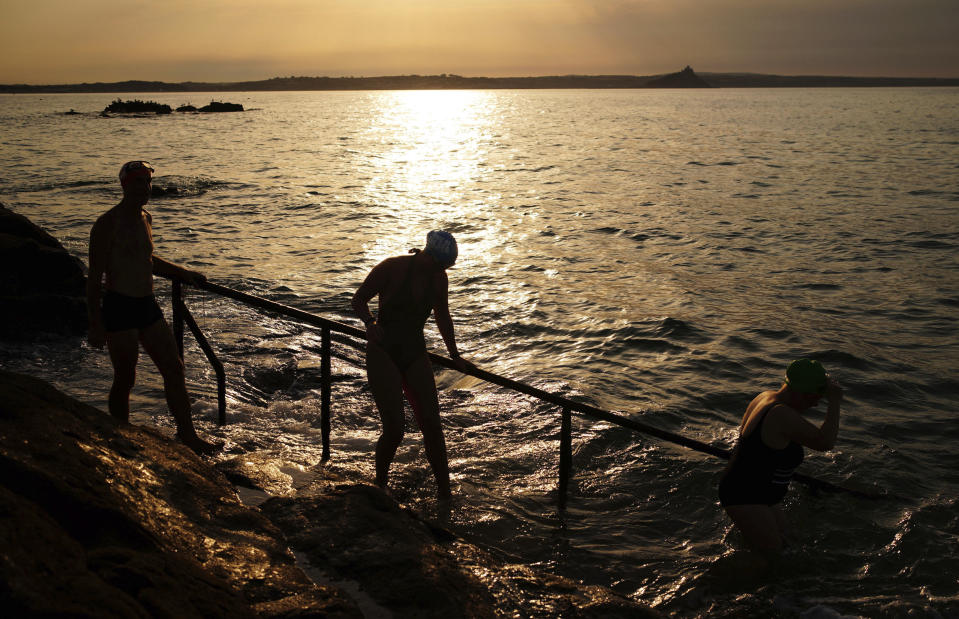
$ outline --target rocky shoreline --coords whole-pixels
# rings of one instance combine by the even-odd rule
[[[377,488],[318,463],[311,471],[317,480],[290,497],[284,464],[254,454],[200,459],[184,445],[151,428],[117,423],[109,414],[72,398],[37,378],[0,370],[0,606],[4,616],[151,617],[657,617],[654,611],[607,588],[587,585],[525,566],[506,564],[436,523],[423,520]],[[44,230],[0,205],[0,252],[6,252],[0,279],[6,283],[3,307],[10,327],[0,339],[17,340],[80,334],[85,330],[84,267]]]
[[[81,261],[69,254],[59,241],[24,216],[14,212],[0,204],[0,295],[0,341],[28,341],[43,333],[64,336],[84,334],[87,328],[86,303],[86,268]]]
[[[152,429],[116,423],[108,414],[76,400],[40,380],[0,370],[0,549],[0,606],[9,616],[332,617],[655,617],[659,614],[606,588],[586,585],[524,566],[501,563],[484,550],[411,513],[379,489],[329,471],[304,494],[293,497],[269,497],[271,466],[248,456],[217,461],[199,459],[188,448]],[[231,479],[267,499],[258,506],[243,504]]]

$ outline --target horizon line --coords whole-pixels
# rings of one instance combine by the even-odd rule
[[[86,81],[55,83],[0,83],[0,87],[7,88],[21,86],[33,88],[140,83],[173,85],[182,84],[199,84],[220,85],[254,83],[259,83],[280,80],[364,80],[394,78],[423,78],[479,80],[511,80],[557,78],[653,78],[678,74],[684,71],[676,71],[664,73],[647,74],[605,73],[576,73],[532,75],[493,76],[479,75],[464,75],[452,73],[420,74],[416,73],[369,75],[343,75],[339,76],[321,75],[310,76],[306,75],[273,76],[265,78],[217,81],[191,79],[176,81],[171,81],[152,79],[130,79],[107,81]],[[932,76],[907,76],[895,75],[869,76],[846,74],[805,73],[800,74],[766,73],[751,71],[693,71],[698,75],[742,76],[758,77],[803,79],[908,80],[959,80],[959,75],[950,77]]]

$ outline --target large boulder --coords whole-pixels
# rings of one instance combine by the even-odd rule
[[[79,335],[87,330],[87,322],[85,299],[86,277],[84,263],[69,254],[57,240],[25,217],[0,205],[0,340],[31,340],[43,332],[64,335]]]
[[[108,414],[80,402],[31,377],[0,371],[0,610],[3,617],[362,617],[359,607],[338,587],[315,585],[298,566],[281,532],[258,511],[243,505],[227,479],[183,445],[144,428],[116,423]]]

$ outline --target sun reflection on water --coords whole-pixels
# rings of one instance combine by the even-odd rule
[[[385,225],[367,250],[367,255],[379,259],[393,254],[413,238],[419,244],[429,229],[438,228],[450,229],[459,239],[463,256],[473,253],[463,245],[472,242],[457,232],[466,232],[472,227],[466,224],[489,209],[489,193],[479,199],[471,193],[476,182],[481,182],[486,173],[487,159],[497,118],[495,93],[479,91],[397,91],[381,94],[375,121],[369,130],[368,143],[377,151],[373,169],[366,183],[366,193],[371,204],[378,204],[383,210]]]

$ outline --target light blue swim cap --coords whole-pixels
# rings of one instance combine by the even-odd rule
[[[458,254],[458,248],[457,243],[453,236],[448,232],[440,230],[433,230],[428,233],[424,250],[425,253],[431,256],[445,268],[452,266],[456,261]]]

